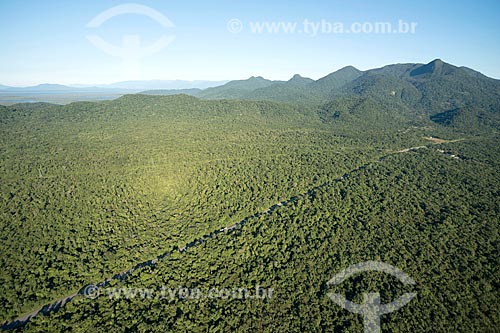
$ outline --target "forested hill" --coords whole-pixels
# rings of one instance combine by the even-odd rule
[[[427,64],[395,64],[376,69],[361,71],[351,66],[343,68],[316,81],[296,75],[288,81],[270,81],[260,77],[253,77],[247,80],[232,81],[220,86],[204,90],[180,91],[203,99],[227,99],[276,101],[306,105],[325,105],[344,104],[339,110],[334,110],[331,116],[335,118],[335,112],[350,106],[353,99],[370,100],[381,106],[374,109],[395,108],[409,110],[413,117],[425,118],[441,125],[457,127],[465,129],[471,126],[475,128],[485,126],[500,129],[500,81],[485,76],[478,72],[466,67],[457,67],[437,59]],[[175,91],[156,92],[155,93],[173,95]],[[154,91],[147,91],[148,94],[155,94]]]

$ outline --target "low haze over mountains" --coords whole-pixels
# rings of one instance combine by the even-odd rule
[[[62,92],[67,91],[71,92],[92,91],[105,91],[109,90],[132,91],[138,91],[146,89],[204,89],[226,83],[228,81],[206,81],[198,80],[194,81],[172,80],[144,80],[142,81],[128,81],[118,82],[111,84],[82,85],[80,84],[71,85],[49,84],[40,84],[35,86],[21,87],[13,87],[4,85],[0,85],[0,90],[12,92],[38,92],[42,91],[51,92]]]

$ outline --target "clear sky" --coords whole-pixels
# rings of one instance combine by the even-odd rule
[[[109,83],[126,80],[144,79],[221,80],[246,78],[259,75],[271,79],[288,79],[296,73],[316,79],[347,65],[352,65],[363,70],[394,63],[416,62],[425,63],[437,58],[456,65],[470,67],[494,78],[500,78],[500,0],[466,1],[457,0],[451,1],[352,0],[298,1],[188,1],[173,0],[117,1],[88,1],[0,0],[0,84],[18,86],[46,83],[76,84]],[[338,32],[342,23],[345,30],[350,30],[353,23],[366,24],[367,30],[377,22],[389,22],[395,30],[400,21],[417,23],[414,33],[354,33]],[[255,31],[256,24],[296,24],[294,31]],[[90,40],[89,35],[117,48],[128,46],[127,52],[111,54]],[[99,23],[89,24],[99,14],[118,5],[136,11],[122,14],[116,9]],[[159,41],[160,45],[154,53],[138,55],[129,50],[143,50]],[[313,34],[313,25],[304,25],[305,20],[318,28],[317,33]],[[336,32],[331,33],[329,24],[335,24]],[[137,8],[151,8],[146,14]],[[163,17],[168,19],[174,26],[170,28]],[[146,6],[122,6],[131,3]],[[161,18],[150,13],[161,13]]]

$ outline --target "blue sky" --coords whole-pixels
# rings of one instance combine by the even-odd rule
[[[220,80],[245,78],[260,75],[270,79],[289,79],[295,72],[316,79],[347,65],[352,65],[363,70],[392,63],[427,62],[437,58],[456,65],[471,67],[491,77],[500,78],[500,0],[471,1],[398,1],[394,0],[260,1],[84,1],[0,0],[0,84],[21,86],[45,83],[77,84],[108,83],[125,80],[146,79]],[[314,36],[305,32],[303,23],[305,19],[316,24],[323,22],[342,24],[347,30],[356,22],[372,24],[376,22],[390,22],[395,28],[400,20],[418,23],[414,34],[328,33],[328,26]],[[124,36],[131,36],[145,48],[164,36],[176,37],[171,43],[154,54],[127,59],[108,54],[87,39],[92,34],[111,44],[120,47]],[[128,3],[144,5],[162,14],[176,26],[167,28],[148,16],[136,14],[123,14],[111,18],[97,27],[87,27],[90,21],[105,10]],[[251,27],[257,23],[287,22],[297,24],[294,32],[253,32]],[[231,33],[227,27],[230,19],[238,19],[237,33]]]

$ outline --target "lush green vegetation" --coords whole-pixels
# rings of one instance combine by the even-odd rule
[[[423,149],[405,154],[397,154],[351,174],[343,181],[316,191],[292,204],[250,221],[234,233],[221,235],[183,254],[178,254],[159,262],[157,266],[135,273],[124,284],[114,283],[113,287],[150,288],[159,292],[162,285],[172,288],[184,286],[206,290],[214,286],[231,287],[273,286],[273,298],[264,300],[200,299],[175,300],[130,298],[110,299],[105,295],[93,300],[81,298],[48,317],[37,317],[29,326],[30,330],[60,330],[77,327],[81,330],[184,331],[230,330],[247,331],[328,331],[347,330],[357,332],[362,330],[362,317],[340,309],[325,294],[332,291],[344,293],[358,303],[365,291],[382,291],[382,302],[391,302],[404,292],[417,291],[418,297],[398,312],[382,317],[382,329],[387,331],[450,332],[494,331],[498,328],[500,304],[498,278],[500,267],[498,252],[500,201],[491,199],[498,196],[498,153],[497,138],[488,142],[462,143],[441,148],[462,151],[465,160],[456,160],[433,149]],[[361,274],[334,288],[326,286],[326,281],[342,269],[359,262],[374,259],[394,264],[409,274],[418,283],[412,288],[405,287],[395,279],[380,273]],[[480,157],[472,152],[482,147]]]
[[[80,102],[62,106],[39,103],[0,107],[0,265],[0,321],[10,320],[146,261],[184,245],[296,196],[293,202],[252,218],[234,232],[223,233],[183,253],[176,252],[153,266],[135,271],[126,281],[112,281],[112,286],[138,288],[185,287],[252,287],[256,285],[275,288],[271,300],[201,300],[87,299],[80,297],[48,316],[37,316],[24,328],[28,331],[107,331],[361,331],[362,317],[343,311],[325,296],[329,291],[343,292],[359,303],[364,292],[381,290],[383,303],[394,299],[407,290],[417,291],[418,297],[398,312],[382,317],[383,331],[494,331],[499,325],[499,234],[500,158],[495,88],[499,82],[437,61],[427,65],[397,65],[365,73],[349,67],[315,82],[298,76],[287,82],[275,83],[260,78],[235,82],[207,91],[207,99],[224,96],[228,88],[239,100],[205,100],[185,95],[167,96],[129,95],[107,102]],[[379,260],[396,265],[418,282],[412,289],[382,274],[366,273],[334,288],[325,284],[334,274],[351,265],[365,260]],[[447,81],[480,87],[469,94],[459,94],[460,87],[446,85]],[[448,98],[450,105],[431,102]],[[477,101],[483,90],[485,100]]]
[[[186,96],[166,97],[127,96],[112,102],[94,103],[75,103],[65,107],[36,105],[6,108],[2,116],[2,236],[2,265],[9,268],[1,276],[3,316],[7,319],[76,290],[86,283],[103,279],[128,268],[134,263],[151,258],[175,246],[180,246],[202,235],[253,213],[342,173],[380,153],[372,146],[359,150],[357,140],[346,138],[321,128],[320,122],[315,119],[304,121],[308,112],[294,107],[263,102],[205,102]]]

